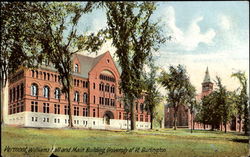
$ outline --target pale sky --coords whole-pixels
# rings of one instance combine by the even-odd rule
[[[239,82],[235,79],[230,77],[231,74],[239,70],[246,72],[249,81],[249,2],[243,1],[199,2],[182,2],[160,2],[156,11],[153,16],[153,20],[160,18],[163,29],[167,36],[171,35],[173,37],[171,41],[166,42],[155,55],[157,61],[157,65],[167,69],[169,65],[176,65],[180,64],[185,65],[192,84],[196,87],[197,93],[201,93],[201,86],[205,73],[206,67],[210,68],[209,69],[211,80],[214,81],[217,74],[222,79],[222,83],[226,86],[228,90],[234,90],[239,86]],[[89,32],[95,32],[106,26],[106,16],[104,10],[96,10],[88,15],[84,15],[78,26],[80,32],[88,31]],[[98,55],[107,51],[108,49],[112,55],[115,51],[115,48],[111,46],[111,42],[107,42],[99,52]]]

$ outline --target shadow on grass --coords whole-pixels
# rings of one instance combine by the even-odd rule
[[[245,143],[249,143],[249,139],[239,139],[235,138],[237,139],[232,139],[233,142]]]

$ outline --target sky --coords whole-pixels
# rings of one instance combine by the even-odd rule
[[[231,78],[231,74],[240,70],[245,72],[249,81],[249,2],[243,1],[198,2],[178,1],[180,2],[158,2],[156,10],[152,17],[152,20],[160,19],[162,28],[166,36],[171,36],[172,40],[166,42],[157,53],[154,53],[157,65],[165,69],[172,65],[182,64],[186,67],[191,83],[196,87],[197,93],[201,93],[201,84],[204,78],[206,69],[208,67],[211,79],[214,83],[216,76],[221,77],[222,83],[226,86],[228,90],[234,90],[239,87],[239,83],[237,79]],[[82,17],[78,26],[80,33],[89,32],[96,32],[100,29],[106,27],[106,18],[104,10],[98,9],[89,14]],[[111,54],[115,54],[115,48],[111,46],[111,41],[108,41],[97,54],[99,55],[109,50]],[[90,54],[90,56],[95,56],[95,54]],[[86,55],[86,51],[82,53]]]

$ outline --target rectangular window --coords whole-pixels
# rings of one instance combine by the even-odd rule
[[[145,116],[145,121],[148,122],[148,115]]]
[[[140,115],[140,121],[143,121],[143,115]]]
[[[122,119],[122,114],[123,113],[119,112],[119,119]]]
[[[93,109],[93,117],[95,117],[96,116],[95,109]]]
[[[88,114],[88,109],[87,108],[83,108],[83,116],[87,116]]]
[[[60,105],[58,104],[54,104],[54,113],[56,114],[60,114]]]
[[[31,112],[38,112],[38,102],[36,102],[32,101],[31,104]]]
[[[49,103],[43,103],[43,113],[49,113]]]
[[[79,116],[79,107],[74,107],[74,114],[75,116]]]
[[[69,115],[69,107],[70,106],[66,105],[64,107],[64,113],[65,115]]]
[[[95,83],[93,83],[93,89],[95,89]]]

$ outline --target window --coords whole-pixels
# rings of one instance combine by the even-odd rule
[[[87,108],[83,108],[83,116],[87,116],[88,114],[88,109]]]
[[[32,76],[34,79],[34,70],[32,70]]]
[[[13,101],[15,101],[16,97],[16,91],[14,87],[12,93],[13,91]]]
[[[50,75],[51,74],[47,73],[47,79],[50,80]]]
[[[9,98],[10,102],[14,101],[11,99],[13,98],[12,95],[13,97],[12,89],[11,88],[9,92],[10,100]]]
[[[24,103],[22,102],[21,101],[20,112],[23,112],[24,110]]]
[[[64,107],[64,113],[65,115],[69,115],[69,107],[70,106],[66,105]]]
[[[57,75],[54,76],[55,82],[57,82]]]
[[[46,79],[46,72],[43,72],[44,78],[45,81]]]
[[[79,102],[79,92],[77,91],[75,91],[74,97],[74,101]]]
[[[17,100],[19,100],[20,88],[21,87],[17,86]]]
[[[56,87],[55,91],[54,95],[55,93],[55,99],[60,99],[60,90],[61,89],[57,88]]]
[[[75,116],[79,116],[79,107],[74,107],[74,114]]]
[[[140,115],[140,121],[143,121],[143,115]]]
[[[93,117],[97,116],[96,115],[95,109],[93,109]]]
[[[43,89],[43,95],[45,98],[49,98],[49,95],[50,91],[48,86],[45,86]]]
[[[56,114],[60,114],[60,105],[58,104],[54,104],[54,113]]]
[[[38,88],[37,84],[34,84],[34,82],[31,86],[31,95],[34,96],[38,96]],[[15,93],[15,87],[13,90],[14,92]],[[14,95],[14,100],[15,98],[15,94]]]
[[[83,98],[83,103],[87,104],[88,102],[88,94],[86,93],[84,93]]]
[[[32,101],[31,104],[31,112],[38,112],[38,102],[36,102]]]
[[[93,89],[95,89],[95,83],[93,83]]]
[[[122,114],[123,113],[119,112],[119,119],[122,119]]]
[[[77,87],[79,87],[79,80],[77,80]]]
[[[140,104],[140,111],[143,112],[144,106],[143,104]]]
[[[24,92],[24,86],[22,82],[21,87],[21,100],[23,98]]]
[[[43,103],[43,113],[49,113],[49,103]]]
[[[75,64],[74,72],[78,72],[77,73],[79,72],[78,68],[78,64]]]
[[[127,120],[127,114],[125,113],[123,113],[123,120]]]
[[[110,88],[109,84],[106,84],[105,89],[106,92],[109,92],[109,88]]]
[[[148,122],[148,115],[145,115],[145,121]]]

